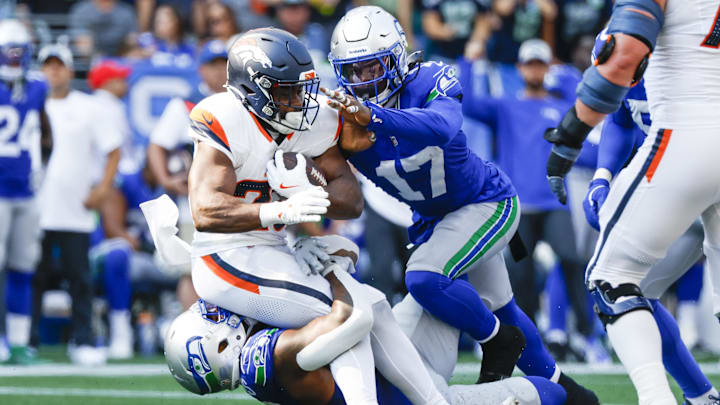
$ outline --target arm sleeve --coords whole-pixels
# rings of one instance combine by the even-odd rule
[[[486,93],[482,94],[476,90],[475,82],[476,78],[473,71],[472,63],[462,58],[458,63],[460,72],[459,77],[460,83],[463,90],[462,111],[464,115],[470,118],[478,120],[489,126],[495,131],[497,128],[498,102]]]
[[[635,145],[642,136],[641,130],[634,125],[631,118],[630,121],[631,125],[627,125],[623,118],[616,115],[622,112],[623,108],[605,119],[599,145],[597,161],[597,168],[604,168],[610,171],[614,178],[620,171],[630,156]]]
[[[409,108],[401,110],[381,107],[372,103],[366,103],[371,109],[371,121],[367,128],[372,131],[390,133],[399,138],[411,139],[429,145],[443,145],[449,142],[460,130],[462,123],[461,105],[458,99],[445,96],[438,96],[423,108]]]

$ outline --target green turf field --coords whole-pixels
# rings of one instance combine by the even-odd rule
[[[114,362],[107,366],[91,370],[83,370],[66,363],[63,353],[55,351],[42,351],[46,358],[52,358],[55,362],[48,365],[25,367],[0,366],[0,404],[25,405],[116,405],[123,404],[138,405],[188,403],[195,405],[210,404],[231,404],[240,405],[257,403],[241,390],[208,397],[199,397],[185,391],[171,378],[160,357],[137,359],[126,362]],[[629,380],[618,366],[604,371],[569,364],[566,369],[579,382],[596,391],[604,404],[636,404],[636,397]],[[461,356],[453,383],[472,383],[478,375],[480,364],[469,355]],[[706,363],[705,368],[714,384],[720,384],[720,369],[716,363]],[[681,396],[678,386],[672,384],[680,402]]]

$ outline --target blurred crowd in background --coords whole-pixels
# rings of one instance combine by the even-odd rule
[[[266,26],[280,27],[298,36],[310,50],[323,86],[335,87],[335,76],[327,58],[333,27],[347,10],[358,5],[375,4],[394,14],[405,31],[411,50],[425,50],[425,60],[438,60],[457,66],[464,92],[465,133],[474,152],[497,163],[514,180],[523,211],[519,232],[531,255],[518,263],[507,257],[517,302],[539,325],[557,359],[609,363],[602,330],[583,286],[583,272],[594,247],[596,232],[587,225],[580,206],[595,167],[596,148],[591,138],[569,180],[570,201],[567,207],[558,203],[545,182],[545,161],[551,145],[543,140],[544,129],[555,126],[574,99],[576,86],[589,62],[595,38],[611,13],[612,0],[82,0],[0,0],[0,19],[16,18],[28,28],[34,44],[34,70],[43,73],[49,95],[45,107],[53,129],[54,147],[43,178],[37,178],[43,246],[34,280],[31,346],[72,342],[75,347],[108,348],[70,354],[74,362],[97,365],[110,358],[160,354],[163,333],[169,322],[196,299],[187,270],[169,268],[155,259],[153,243],[138,204],[166,193],[174,197],[181,208],[180,235],[189,241],[193,230],[187,202],[187,173],[192,155],[187,115],[192,106],[206,96],[224,90],[226,50],[233,37],[249,29]],[[403,284],[404,265],[410,253],[405,227],[411,222],[409,209],[363,181],[367,209],[359,220],[306,224],[293,230],[295,235],[337,233],[354,239],[362,248],[358,274],[362,280],[382,290],[395,303],[406,291]],[[720,353],[719,341],[699,329],[704,275],[701,263],[681,279],[672,298],[686,345]],[[0,360],[8,358],[7,343],[0,345]],[[71,205],[85,208],[71,215]]]

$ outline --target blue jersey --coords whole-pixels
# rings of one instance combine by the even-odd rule
[[[285,329],[273,328],[267,328],[259,331],[250,336],[241,351],[240,364],[240,373],[241,383],[247,393],[259,401],[287,405],[293,405],[297,404],[280,385],[275,379],[274,372],[274,361],[273,357],[275,346],[279,337]]]
[[[541,99],[525,97],[521,94],[508,95],[502,98],[493,98],[486,95],[470,94],[463,99],[463,113],[488,125],[495,133],[495,161],[509,177],[517,190],[519,198],[524,206],[537,210],[545,210],[564,209],[547,185],[545,166],[552,145],[542,138],[546,129],[556,126],[570,105],[566,100],[550,96]],[[463,85],[471,79],[469,65],[461,65]]]
[[[372,111],[371,120],[368,129],[375,132],[377,139],[373,146],[366,150],[352,155],[349,160],[365,176],[389,194],[409,205],[413,211],[415,224],[410,229],[410,240],[417,245],[428,239],[435,224],[447,214],[468,204],[499,201],[515,195],[515,191],[508,177],[494,164],[484,161],[468,149],[466,137],[462,130],[462,109],[461,104],[462,90],[453,68],[438,62],[426,62],[412,69],[405,78],[399,97],[399,109],[385,108],[367,102]]]
[[[292,399],[287,392],[275,379],[274,351],[278,339],[285,329],[273,328],[267,328],[257,332],[250,336],[241,351],[240,364],[240,372],[241,384],[247,393],[259,401],[266,403],[275,403],[285,405],[295,405],[299,403]],[[378,373],[376,373],[376,384],[378,405],[410,405],[411,403],[401,392]],[[341,392],[336,392],[330,404],[345,403]],[[335,389],[340,391],[336,384]]]
[[[9,88],[5,83],[0,82],[0,198],[27,198],[33,195],[30,177],[32,168],[32,149],[39,151],[40,117],[47,93],[47,84],[43,81],[28,78],[25,82],[23,90],[14,95],[13,89]]]
[[[573,66],[568,64],[564,64],[560,65],[554,65],[550,66],[549,70],[545,77],[544,83],[545,87],[548,91],[569,102],[574,102],[576,98],[576,91],[577,85],[582,81],[582,72],[581,72]]]

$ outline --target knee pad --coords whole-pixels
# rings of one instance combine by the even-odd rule
[[[608,39],[602,46],[593,62],[594,67],[604,64],[610,57],[615,49],[616,41],[614,35],[608,33]],[[640,62],[634,73],[631,86],[636,85],[642,78],[646,69],[647,69],[651,53],[648,53]]]
[[[595,311],[604,325],[611,324],[625,314],[637,310],[642,310],[653,311],[651,303],[648,299],[644,297],[642,292],[638,286],[630,283],[622,284],[614,288],[609,283],[601,282],[597,282],[595,288],[590,292],[595,304]]]
[[[644,42],[652,51],[655,46],[657,37],[664,23],[664,13],[661,7],[653,0],[617,0],[614,6],[611,19],[608,26],[608,34],[619,33],[630,35]]]

